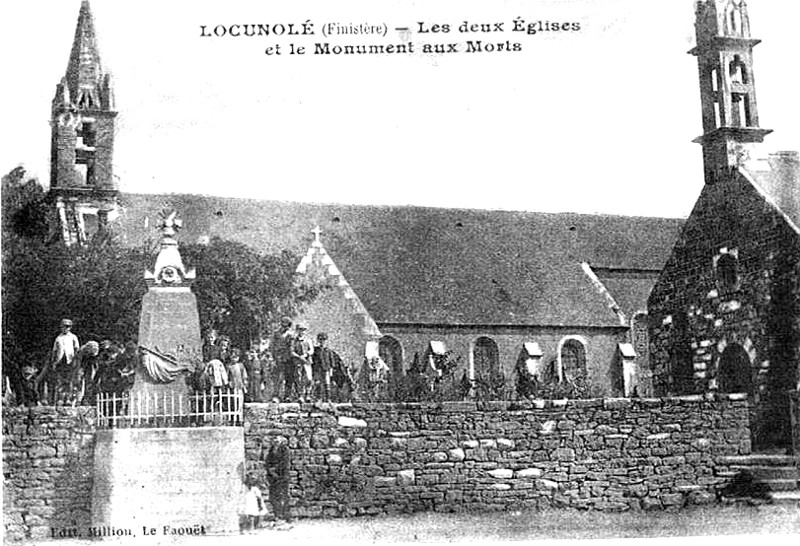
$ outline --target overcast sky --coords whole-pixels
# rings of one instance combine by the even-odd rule
[[[362,1],[148,0],[91,0],[103,64],[114,75],[118,114],[114,169],[123,192],[183,192],[302,201],[423,205],[685,217],[703,185],[700,146],[690,142],[702,132],[696,60],[686,53],[694,44],[693,0],[558,0],[387,2]],[[69,56],[80,0],[28,0],[0,3],[4,128],[0,133],[0,168],[4,173],[21,164],[45,182],[49,178],[50,103]],[[769,150],[800,149],[800,110],[797,99],[800,4],[783,0],[749,0],[752,36],[764,40],[755,50],[755,76],[761,126],[774,130],[763,145]],[[202,38],[201,25],[302,23],[313,21],[316,36],[263,38]],[[405,38],[395,27],[410,27],[417,52],[411,55],[314,56],[314,44],[401,44]],[[455,43],[462,49],[467,40],[521,43],[522,52],[427,55],[419,52],[422,42]],[[322,36],[322,26],[330,22],[387,25],[385,37]],[[516,17],[533,21],[576,22],[581,31],[526,33],[510,31]],[[464,20],[477,23],[503,22],[503,31],[473,36],[457,32]],[[419,23],[452,25],[449,34],[418,34]],[[287,55],[289,43],[308,47],[307,56]],[[280,43],[282,55],[266,56],[263,50]]]

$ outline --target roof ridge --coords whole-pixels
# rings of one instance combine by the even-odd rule
[[[683,222],[686,218],[674,217],[614,214],[606,213],[589,213],[569,211],[554,212],[548,211],[518,210],[494,209],[436,206],[405,204],[400,205],[392,204],[368,204],[302,201],[269,199],[263,198],[227,196],[181,192],[171,193],[152,193],[122,192],[123,195],[146,196],[157,196],[181,198],[190,197],[231,201],[247,201],[257,203],[267,203],[323,207],[343,207],[361,209],[406,210],[411,211],[436,211],[478,213],[496,213],[512,215],[517,214],[538,216],[598,218],[660,220]]]

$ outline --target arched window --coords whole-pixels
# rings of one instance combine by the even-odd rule
[[[739,282],[738,269],[738,260],[735,255],[728,253],[724,253],[719,256],[716,262],[716,271],[718,288],[720,292],[724,293],[733,291],[738,289]]]
[[[736,83],[747,84],[748,82],[748,75],[746,66],[739,55],[735,55],[733,60],[729,63],[729,72],[731,77],[731,81]]]
[[[732,344],[726,347],[719,359],[718,370],[718,387],[720,392],[727,393],[744,393],[753,394],[751,365],[749,356],[742,346],[737,344]]]
[[[403,367],[403,361],[402,346],[398,340],[390,336],[384,336],[379,341],[379,356],[389,367],[393,374],[402,374],[404,370]]]
[[[563,339],[559,353],[559,366],[561,379],[568,382],[573,382],[578,378],[586,377],[586,352],[584,343],[580,339],[572,337]]]
[[[473,350],[473,356],[474,374],[475,378],[482,378],[487,379],[494,373],[499,372],[499,353],[497,345],[493,340],[487,337],[481,337],[476,340]]]

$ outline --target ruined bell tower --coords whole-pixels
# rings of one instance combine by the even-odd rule
[[[763,142],[763,137],[772,131],[759,127],[753,66],[753,49],[761,40],[751,38],[747,7],[744,0],[698,0],[696,6],[696,46],[689,53],[696,56],[698,60],[703,126],[703,135],[694,140],[703,146],[705,181],[709,184],[717,183],[748,158],[748,149],[752,144]]]
[[[118,187],[113,176],[112,165],[115,122],[116,115],[110,74],[104,72],[97,47],[93,18],[88,0],[82,0],[73,43],[66,73],[57,86],[52,105],[51,130],[51,172],[49,198],[56,216],[56,224],[61,231],[60,235],[67,245],[87,243],[95,234],[103,230],[108,222],[113,220],[118,210]]]

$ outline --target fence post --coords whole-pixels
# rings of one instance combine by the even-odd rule
[[[102,393],[98,393],[96,397],[96,413],[98,421],[98,423],[101,427],[104,425],[102,416],[101,407]]]

